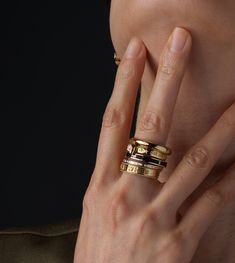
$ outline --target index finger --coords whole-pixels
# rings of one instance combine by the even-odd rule
[[[120,164],[125,154],[129,138],[137,93],[144,69],[146,58],[146,49],[142,40],[136,37],[134,37],[130,43],[129,47],[136,51],[137,54],[126,52],[118,68],[115,80],[114,88],[110,99],[106,107],[103,119],[98,146],[96,165],[95,170],[99,170],[98,180],[112,181],[120,172]],[[132,50],[128,48],[127,50]]]

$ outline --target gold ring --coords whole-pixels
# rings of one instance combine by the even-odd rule
[[[159,151],[163,154],[170,155],[171,153],[171,149],[165,146],[157,144],[155,144],[148,142],[138,139],[137,139],[133,137],[133,138],[130,139],[133,140],[134,140],[136,144],[147,146],[148,146]]]
[[[165,146],[152,143],[138,139],[134,137],[129,139],[129,143],[127,147],[126,155],[120,166],[120,171],[126,171],[126,172],[146,177],[154,179],[157,179],[161,171],[167,166],[167,161],[166,163],[167,156],[171,154],[171,149]]]
[[[142,167],[140,166],[136,166],[132,164],[124,163],[122,163],[120,167],[120,170],[124,172],[127,172],[133,174],[139,175],[150,179],[154,179],[156,180],[158,178],[160,171]]]
[[[144,167],[151,168],[149,169],[161,170],[165,167],[164,166],[152,164],[147,163],[136,160],[130,159],[124,159],[123,162],[125,163],[134,165]]]
[[[121,64],[121,59],[117,56],[116,52],[114,52],[114,59],[117,66],[119,66],[120,62]]]

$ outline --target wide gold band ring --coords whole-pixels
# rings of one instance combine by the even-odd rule
[[[121,171],[126,172],[133,174],[134,174],[145,177],[151,179],[155,179],[156,181],[159,175],[160,171],[161,170],[157,170],[146,168],[147,167],[138,166],[126,163],[122,163],[120,169],[121,167]]]

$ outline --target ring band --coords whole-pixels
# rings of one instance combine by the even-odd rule
[[[127,151],[131,154],[135,154],[138,153],[142,154],[146,154],[158,159],[165,160],[167,159],[167,156],[171,154],[171,150],[167,147],[165,147],[161,145],[155,145],[151,143],[144,143],[146,144],[137,143],[141,141],[140,140],[136,141],[131,138],[127,147]]]
[[[134,143],[134,145],[138,145],[149,146],[147,147],[154,149],[152,150],[156,150],[162,153],[162,154],[169,155],[171,154],[171,149],[168,147],[162,145],[156,144],[152,144],[154,143],[144,141],[139,139],[137,139],[134,137],[130,139],[131,140],[129,141]]]
[[[167,162],[165,160],[157,159],[147,155],[141,155],[135,154],[137,155],[131,155],[128,153],[127,152],[127,157],[133,159],[143,162],[149,163],[154,165],[158,165],[163,167],[167,167]]]
[[[139,175],[148,178],[153,179],[157,179],[159,175],[160,172],[157,170],[150,169],[139,166],[131,165],[133,164],[122,163],[120,167],[121,171],[125,172],[125,171],[129,173]]]
[[[129,159],[124,159],[123,162],[124,163],[130,164],[138,166],[145,167],[152,169],[159,170],[161,170],[165,167],[158,165],[154,165],[147,163],[140,162],[135,160]]]

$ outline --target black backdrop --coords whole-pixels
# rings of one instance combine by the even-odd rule
[[[98,139],[102,117],[106,104],[111,94],[116,68],[113,62],[113,48],[109,31],[109,8],[101,1],[25,1],[12,1],[2,9],[4,14],[2,28],[3,43],[2,52],[3,75],[1,74],[1,131],[0,150],[1,154],[0,215],[0,227],[45,224],[80,217],[82,209],[82,199],[90,179],[95,161]]]

